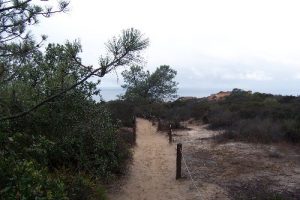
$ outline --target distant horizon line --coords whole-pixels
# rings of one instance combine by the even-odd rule
[[[177,92],[178,98],[183,97],[193,97],[200,98],[207,97],[211,95],[216,94],[221,91],[225,92],[229,92],[236,88],[207,88],[184,87],[183,87],[179,87]],[[101,94],[103,99],[107,101],[117,99],[117,95],[124,94],[125,91],[126,90],[120,87],[108,86],[104,86],[99,88],[101,90],[100,93]],[[241,89],[245,91],[250,91],[253,93],[259,92],[260,93],[276,95],[287,96],[299,96],[299,93],[295,91],[294,92],[288,91],[284,92],[280,91],[272,91],[271,89],[267,90],[255,90],[257,89],[252,90],[248,88],[238,88],[236,89]]]

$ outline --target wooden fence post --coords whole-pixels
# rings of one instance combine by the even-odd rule
[[[176,166],[176,179],[180,179],[181,177],[181,169],[182,153],[182,145],[183,144],[179,143],[177,145],[177,151]]]
[[[135,144],[136,142],[136,116],[134,116],[133,121],[134,124],[133,127],[134,141]]]
[[[168,132],[169,140],[170,145],[172,142],[172,131],[171,126],[170,124],[170,128]]]
[[[157,131],[161,131],[162,129],[162,121],[159,117],[158,120],[158,122]]]

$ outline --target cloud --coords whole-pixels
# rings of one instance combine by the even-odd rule
[[[294,78],[296,79],[300,79],[300,73],[299,73],[295,75]]]
[[[266,81],[273,80],[273,78],[265,73],[266,72],[260,71],[254,71],[250,72],[246,72],[232,73],[233,72],[222,74],[220,75],[222,79],[229,80],[245,80],[262,81]]]
[[[207,1],[191,0],[187,1],[175,0],[155,0],[142,3],[138,0],[112,0],[108,1],[78,0],[71,0],[71,12],[61,15],[56,15],[46,20],[41,20],[40,24],[34,29],[36,34],[45,33],[49,36],[49,42],[62,42],[66,40],[81,39],[83,47],[82,57],[85,64],[97,66],[98,56],[104,53],[104,43],[123,28],[134,27],[140,29],[150,40],[150,47],[144,52],[148,64],[146,68],[152,71],[160,65],[166,64],[177,70],[178,74],[176,78],[181,88],[194,88],[211,89],[215,88],[224,90],[236,87],[271,92],[297,94],[300,78],[300,26],[297,25],[300,17],[299,7],[300,1],[296,0],[285,1],[277,0],[254,0],[245,2],[238,0],[215,0]],[[118,70],[118,76],[114,73],[108,75],[101,81],[101,87],[120,87],[123,79]]]

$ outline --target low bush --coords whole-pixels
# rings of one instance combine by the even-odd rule
[[[75,169],[79,171],[84,171],[89,173],[94,177],[103,178],[101,179],[107,180],[115,174],[121,173],[125,167],[126,160],[131,156],[130,151],[128,146],[124,145],[124,142],[117,132],[118,126],[111,120],[109,112],[104,107],[99,107],[98,109],[92,110],[89,114],[92,120],[88,119],[81,121],[82,126],[76,126],[69,134],[65,134],[63,138],[56,142],[58,151],[62,154],[56,154],[50,158],[52,163],[57,168],[65,166]]]
[[[123,127],[119,129],[118,134],[125,143],[132,146],[135,144],[136,140],[136,136],[133,128]]]
[[[0,156],[0,198],[4,200],[27,199],[40,199],[55,200],[59,199],[61,200],[68,199],[67,194],[64,183],[58,178],[53,177],[48,171],[47,169],[42,167],[32,160],[20,160],[12,156],[6,157]]]
[[[293,119],[283,120],[283,132],[285,133],[285,137],[287,140],[295,143],[300,141],[300,121],[298,120]]]
[[[261,93],[252,93],[238,89],[234,89],[231,94],[231,95],[222,100],[215,101],[211,101],[205,98],[197,99],[179,99],[173,102],[164,103],[154,106],[149,106],[148,112],[155,113],[155,117],[162,120],[158,125],[159,130],[169,130],[169,124],[172,123],[174,128],[182,121],[192,118],[198,120],[202,120],[202,123],[209,124],[209,128],[214,129],[221,129],[225,130],[225,134],[223,135],[223,139],[235,139],[252,142],[263,142],[263,143],[284,141],[296,143],[300,143],[300,97],[274,95]]]
[[[127,162],[131,155],[130,147],[117,131],[119,126],[113,122],[108,111],[102,105],[85,111],[90,118],[83,117],[60,136],[58,135],[53,136],[37,134],[32,134],[24,132],[8,133],[0,132],[0,195],[1,199],[19,199],[13,195],[18,195],[24,199],[35,199],[35,197],[42,199],[105,199],[103,187],[99,187],[99,183],[109,181],[112,177],[124,173]],[[55,173],[65,168],[73,173]],[[66,126],[61,128],[66,130]]]
[[[105,190],[102,185],[93,179],[90,175],[83,172],[77,172],[71,171],[65,168],[63,168],[58,171],[57,170],[55,174],[64,182],[67,194],[68,199],[77,200],[106,200],[107,198]]]
[[[221,108],[217,108],[219,109],[214,109],[209,113],[207,122],[208,121],[210,125],[210,128],[214,129],[227,128],[232,127],[233,123],[234,124],[238,118],[238,114],[234,112],[228,111],[230,110],[225,110]]]
[[[264,119],[264,120],[257,118],[253,119],[249,119],[239,120],[234,123],[230,128],[226,129],[225,133],[219,137],[224,137],[229,139],[233,139],[245,141],[250,142],[268,143],[273,142],[277,142],[284,139],[284,135],[279,124],[269,119]]]
[[[110,101],[106,103],[106,106],[111,114],[112,118],[116,123],[120,123],[121,126],[130,127],[132,127],[134,124],[134,116],[136,115],[135,106],[132,102],[127,101],[123,100],[117,100],[113,101]]]

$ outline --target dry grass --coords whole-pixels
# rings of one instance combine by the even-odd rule
[[[218,142],[215,141],[216,136],[220,135],[221,133],[208,130],[203,126],[199,126],[189,125],[194,130],[186,131],[176,131],[175,141],[183,143],[184,154],[193,174],[199,185],[214,184],[226,192],[229,198],[234,199],[268,199],[272,200],[283,199],[300,199],[300,147],[294,146],[290,144],[283,143],[271,144],[258,144],[228,141]]]

